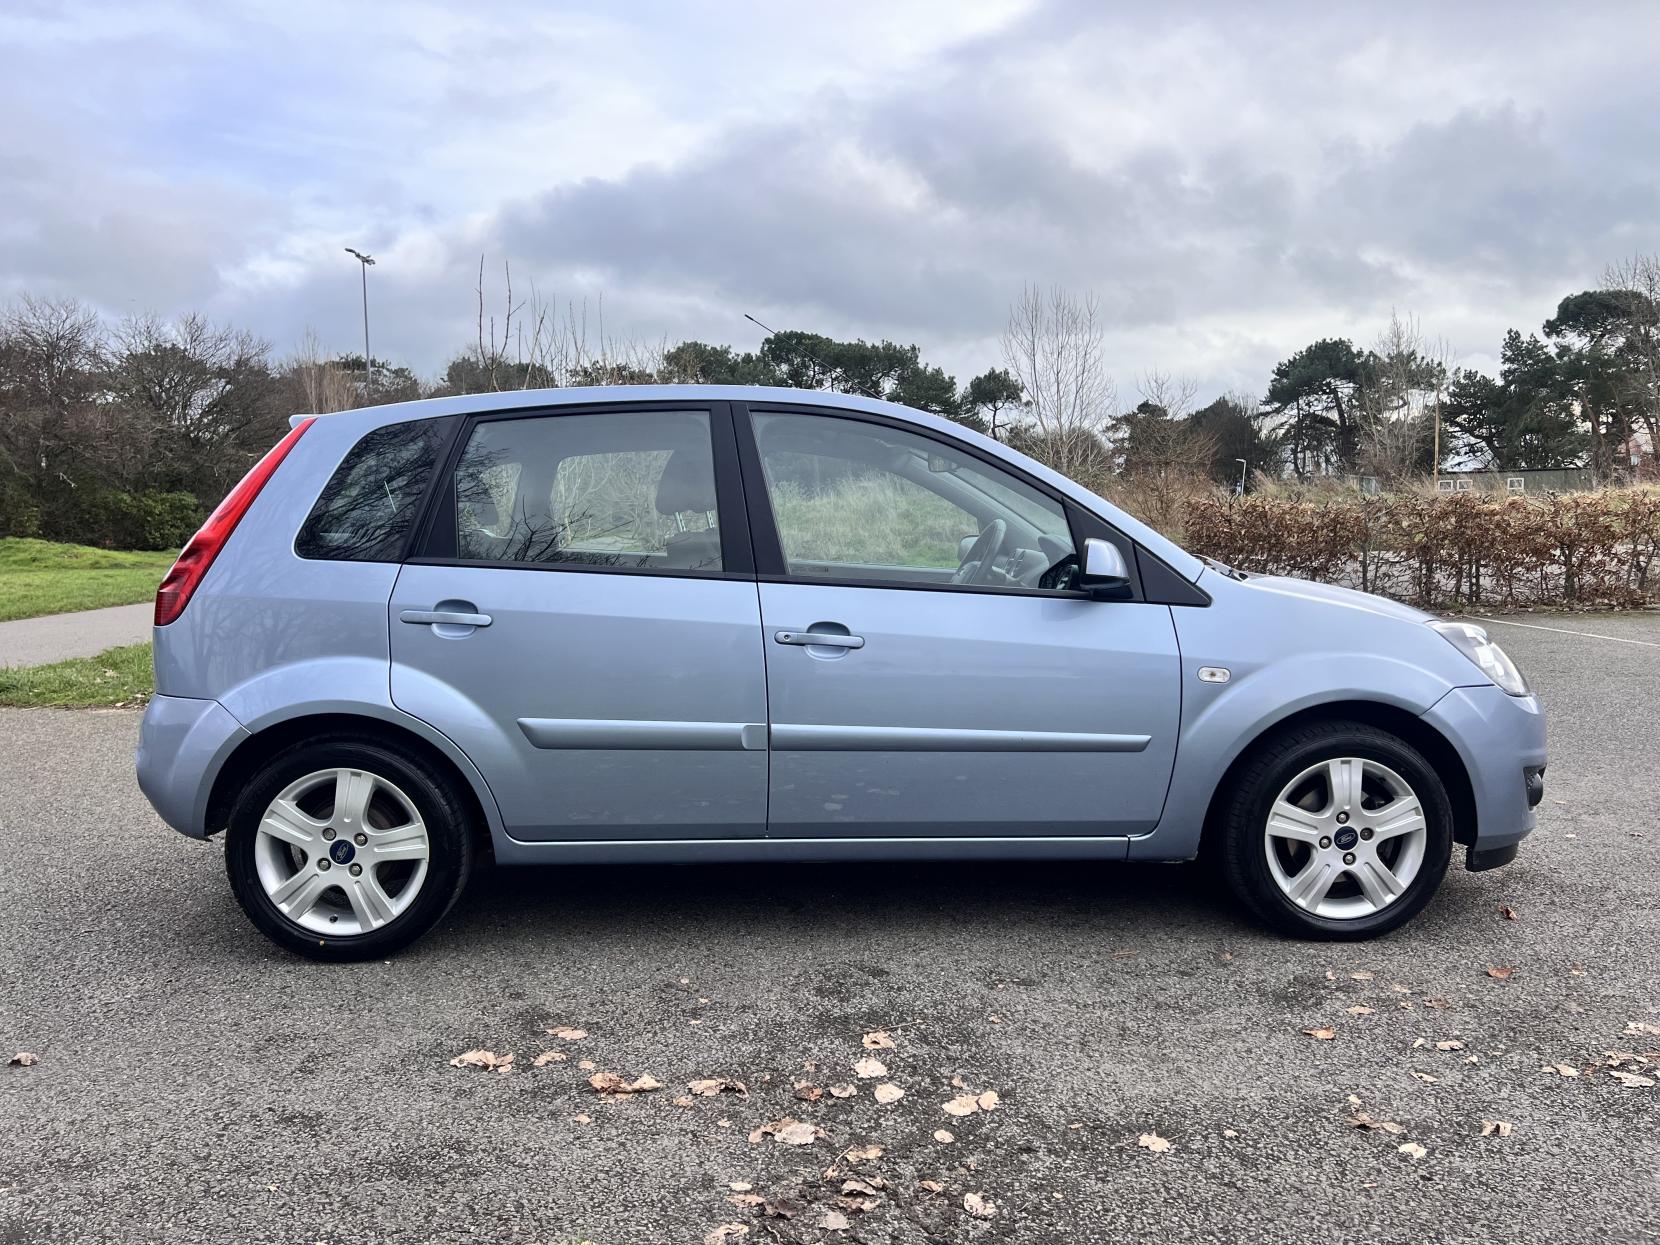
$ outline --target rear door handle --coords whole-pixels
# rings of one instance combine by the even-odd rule
[[[449,625],[475,627],[486,627],[491,625],[492,617],[486,614],[439,610],[426,611],[418,610],[406,610],[399,613],[400,621],[411,624],[422,625]]]
[[[777,631],[774,640],[780,644],[802,646],[819,646],[849,649],[858,649],[864,647],[865,639],[859,636],[827,632],[807,631]]]

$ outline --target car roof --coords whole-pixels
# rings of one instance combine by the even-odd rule
[[[330,421],[360,423],[362,430],[415,419],[592,404],[632,402],[721,401],[815,407],[883,415],[975,445],[1041,479],[1137,541],[1191,582],[1205,570],[1202,562],[1156,531],[1085,487],[1004,444],[953,421],[892,402],[855,394],[765,386],[653,384],[511,390],[426,399],[361,408],[319,416]],[[296,424],[310,415],[294,415]]]

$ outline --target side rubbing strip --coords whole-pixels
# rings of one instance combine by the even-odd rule
[[[1142,752],[1148,747],[1151,736],[1138,735],[904,727],[868,727],[774,724],[771,730],[771,747],[776,751],[988,752]]]
[[[685,750],[691,751],[764,750],[766,746],[766,726],[759,724],[704,722],[674,722],[595,719],[548,719],[520,718],[517,725],[534,747],[546,749],[600,750]]]

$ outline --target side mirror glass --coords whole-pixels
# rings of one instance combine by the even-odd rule
[[[1097,600],[1126,600],[1133,598],[1133,587],[1128,566],[1123,554],[1115,544],[1101,538],[1088,538],[1084,543],[1084,554],[1077,584]]]

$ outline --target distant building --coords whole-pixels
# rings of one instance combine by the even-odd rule
[[[1594,473],[1587,467],[1494,470],[1478,469],[1441,471],[1436,487],[1443,493],[1475,491],[1517,494],[1589,490],[1597,487]]]

